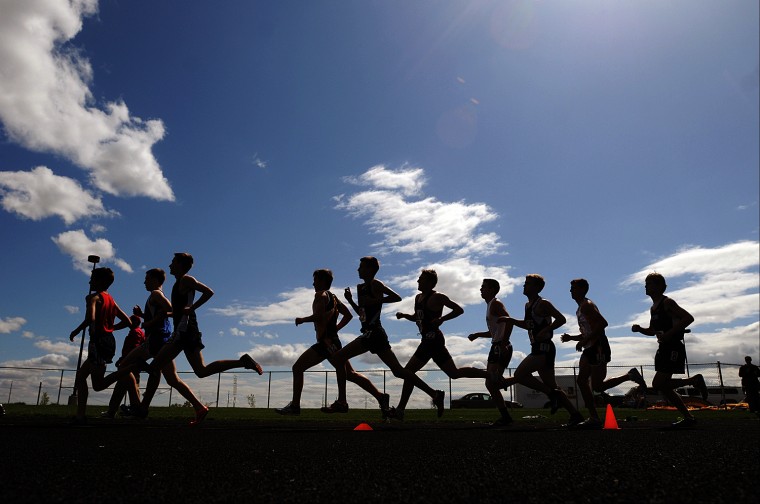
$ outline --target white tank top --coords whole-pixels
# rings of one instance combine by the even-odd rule
[[[490,333],[492,337],[492,344],[503,342],[506,324],[497,322],[498,317],[491,314],[491,303],[498,300],[497,298],[493,298],[487,305],[486,316],[486,323]]]

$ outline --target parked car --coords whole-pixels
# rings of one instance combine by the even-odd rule
[[[495,402],[488,393],[469,393],[459,398],[451,401],[451,409],[460,408],[469,408],[473,409],[480,408],[484,409],[495,408]],[[505,400],[506,406],[509,408],[522,408],[522,404],[515,402]]]

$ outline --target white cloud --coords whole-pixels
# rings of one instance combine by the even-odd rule
[[[132,273],[133,269],[127,262],[115,256],[115,250],[111,242],[103,238],[99,238],[93,241],[88,238],[83,230],[72,230],[60,234],[52,238],[61,251],[71,257],[75,268],[89,275],[93,265],[86,260],[89,255],[96,255],[100,257],[103,264],[112,263],[122,270],[128,273]]]
[[[78,306],[66,305],[65,304],[64,309],[70,314],[75,314],[79,313],[80,310]]]
[[[263,169],[267,168],[268,164],[269,163],[265,160],[261,159],[258,154],[259,153],[255,153],[252,160],[252,164],[257,167],[261,169]]]
[[[247,352],[258,362],[268,367],[285,366],[290,367],[304,351],[308,349],[310,345],[302,344],[286,345],[277,345],[255,346]]]
[[[131,115],[125,103],[121,101],[106,103],[99,108],[89,88],[93,73],[90,63],[68,44],[81,31],[83,17],[97,14],[97,0],[74,0],[66,2],[55,0],[4,2],[0,26],[0,118],[10,139],[31,150],[61,155],[89,172],[92,183],[100,190],[116,195],[145,196],[159,200],[174,200],[174,195],[151,150],[153,145],[164,137],[164,126],[160,120],[145,121]]]
[[[413,196],[421,193],[422,189],[426,182],[423,168],[410,168],[405,166],[398,170],[389,170],[385,166],[379,165],[369,169],[363,174],[358,177],[345,177],[344,180],[349,183],[362,186],[368,186],[384,190],[399,190],[404,196]]]
[[[17,331],[27,322],[25,318],[19,317],[10,317],[8,318],[0,318],[0,334],[8,334]]]
[[[463,202],[444,203],[431,197],[413,200],[408,198],[418,194],[424,184],[423,171],[419,168],[394,171],[381,167],[374,167],[357,178],[347,178],[349,182],[370,186],[369,190],[347,196],[343,195],[337,198],[336,208],[347,211],[352,217],[363,218],[372,231],[382,236],[382,241],[373,245],[392,252],[416,255],[423,253],[445,253],[456,256],[489,255],[498,252],[502,245],[496,233],[482,233],[477,230],[481,224],[495,220],[498,216],[491,208],[484,204],[467,204]]]
[[[107,231],[106,227],[100,224],[93,224],[90,228],[90,232],[93,234],[99,234],[103,233]]]
[[[68,339],[59,341],[51,341],[47,339],[43,339],[38,341],[35,341],[34,346],[48,353],[57,354],[72,357],[78,357],[80,346],[78,339],[71,343]]]
[[[243,337],[245,336],[245,332],[241,330],[236,327],[232,327],[229,332],[233,336],[239,337]]]
[[[282,301],[262,306],[248,306],[241,304],[235,304],[222,308],[213,308],[212,312],[231,317],[240,317],[240,325],[253,326],[266,326],[274,324],[294,324],[295,318],[304,315],[304,310],[309,314],[314,297],[314,290],[307,288],[297,288],[290,292],[283,293],[279,295]]]
[[[80,218],[113,214],[105,209],[101,200],[88,191],[83,189],[77,181],[67,177],[57,176],[48,167],[40,166],[29,172],[0,172],[0,196],[2,205],[5,210],[36,221],[51,216],[58,216],[63,219],[66,224],[71,224]]]

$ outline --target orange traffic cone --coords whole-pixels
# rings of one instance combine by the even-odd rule
[[[365,423],[360,423],[360,424],[356,426],[353,430],[358,431],[371,431],[373,430],[371,426],[369,424]]]
[[[612,408],[610,404],[607,405],[605,420],[604,424],[603,429],[620,430]]]

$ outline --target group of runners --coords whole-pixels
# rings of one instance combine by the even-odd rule
[[[496,279],[484,279],[479,292],[486,305],[486,330],[469,334],[468,339],[491,338],[486,368],[457,367],[446,347],[441,324],[461,315],[464,309],[443,293],[436,291],[437,273],[431,269],[421,270],[413,313],[396,312],[396,318],[415,322],[422,340],[405,367],[397,359],[381,322],[382,305],[400,302],[402,298],[376,277],[380,264],[374,256],[360,258],[355,300],[351,288],[345,288],[344,299],[361,321],[361,335],[343,347],[338,333],[353,317],[350,309],[330,290],[334,276],[328,268],[313,271],[314,298],[310,315],[294,319],[297,326],[307,322],[314,325],[316,340],[294,363],[292,401],[275,412],[284,415],[299,415],[305,371],[327,359],[336,369],[338,396],[334,403],[321,409],[326,413],[346,413],[349,408],[346,396],[346,381],[353,382],[377,400],[384,419],[403,420],[405,409],[415,386],[430,396],[439,416],[443,416],[445,393],[431,387],[416,374],[431,359],[449,378],[483,378],[501,416],[493,424],[505,427],[513,422],[501,391],[518,383],[548,395],[552,414],[564,407],[570,415],[566,427],[601,429],[603,425],[595,406],[594,392],[602,392],[628,381],[636,382],[642,395],[648,386],[636,367],[621,375],[607,379],[607,364],[612,357],[605,329],[608,324],[593,301],[586,297],[590,286],[585,279],[571,280],[570,293],[578,306],[576,313],[580,330],[579,334],[562,334],[561,342],[576,342],[576,349],[581,352],[577,383],[589,415],[584,418],[556,383],[554,368],[556,348],[552,339],[554,331],[565,325],[566,319],[550,301],[539,296],[546,282],[539,274],[526,275],[522,291],[527,298],[523,319],[512,317],[497,296],[501,287]],[[170,274],[176,278],[169,301],[161,289],[166,275],[160,268],[146,271],[145,286],[150,293],[144,309],[134,307],[132,321],[106,292],[115,277],[109,268],[94,268],[91,278],[85,320],[71,334],[71,340],[88,325],[91,335],[87,358],[78,371],[76,382],[79,399],[75,422],[84,423],[87,394],[86,377],[91,376],[93,390],[101,390],[117,382],[107,415],[112,417],[125,392],[129,393],[130,407],[122,407],[124,414],[145,417],[161,376],[195,407],[194,426],[203,421],[209,411],[177,375],[174,360],[183,350],[196,376],[203,377],[235,368],[251,369],[262,375],[262,368],[248,353],[235,360],[221,360],[205,365],[201,351],[204,347],[194,311],[211,298],[214,291],[188,274],[193,262],[191,254],[176,253],[170,265]],[[706,398],[707,390],[703,375],[675,379],[674,374],[683,374],[686,358],[683,336],[694,317],[664,294],[667,287],[664,276],[652,272],[645,279],[646,294],[652,299],[649,327],[633,326],[631,331],[658,338],[653,384],[684,416],[672,426],[679,428],[692,427],[696,421],[674,389],[691,384]],[[352,367],[349,360],[368,351],[378,356],[397,378],[404,380],[401,395],[396,406],[390,406],[390,397]],[[145,342],[126,346],[116,371],[106,376],[105,371],[115,353],[114,330],[134,325],[142,317]],[[510,378],[503,377],[514,352],[510,340],[514,326],[527,331],[531,349]],[[149,371],[149,381],[141,398],[136,378],[141,370]]]
[[[85,414],[88,392],[86,378],[90,376],[93,390],[100,391],[117,382],[108,410],[103,415],[113,417],[125,390],[129,394],[130,406],[122,410],[125,415],[141,417],[147,416],[149,406],[163,375],[167,383],[178,391],[194,408],[195,416],[190,425],[196,425],[204,420],[209,410],[195,395],[188,385],[178,377],[174,360],[183,351],[196,376],[201,378],[236,368],[254,369],[259,375],[264,374],[261,367],[248,353],[235,360],[219,360],[208,364],[204,363],[202,336],[197,323],[196,310],[210,299],[214,293],[212,289],[188,274],[193,265],[192,255],[185,253],[176,253],[168,269],[175,280],[169,300],[161,289],[167,276],[163,269],[156,268],[146,271],[144,285],[149,294],[144,309],[135,305],[132,319],[123,311],[107,292],[114,279],[114,272],[109,268],[94,268],[90,280],[90,293],[86,298],[85,319],[70,335],[71,341],[88,326],[90,334],[87,357],[78,370],[75,381],[78,399],[74,424],[87,423]],[[128,327],[135,329],[141,318],[144,341],[119,359],[119,367],[115,372],[105,375],[107,364],[112,362],[116,347],[113,331]],[[136,377],[141,369],[147,371],[149,376],[145,391],[141,399]]]

